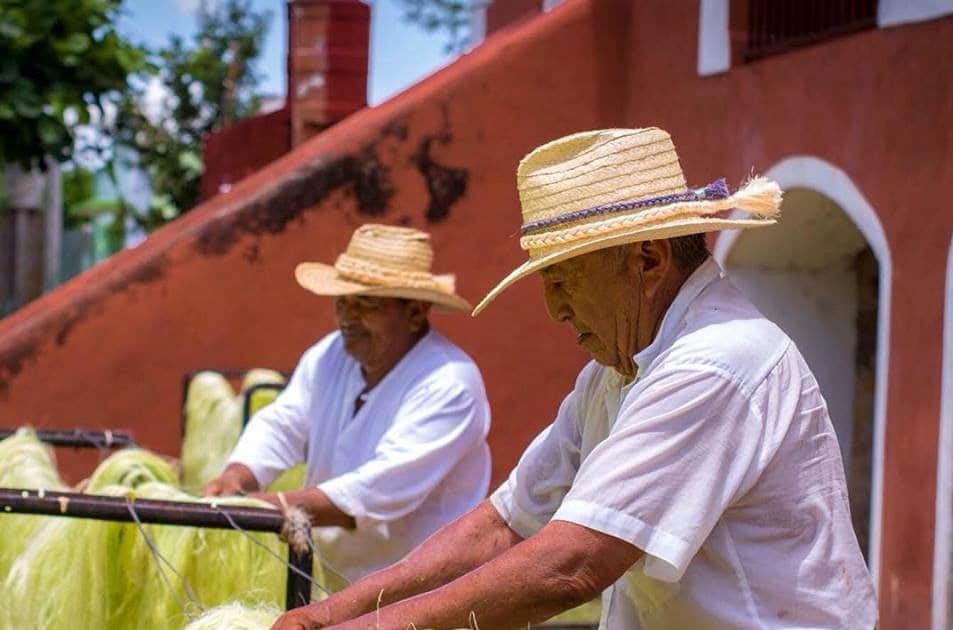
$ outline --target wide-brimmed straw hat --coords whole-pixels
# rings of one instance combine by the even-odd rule
[[[517,184],[522,208],[521,247],[528,252],[529,260],[506,277],[479,303],[473,313],[477,314],[506,288],[522,277],[564,260],[600,249],[633,242],[669,238],[710,231],[772,225],[780,207],[781,191],[777,184],[762,177],[754,177],[732,195],[722,179],[698,189],[688,189],[669,133],[657,128],[600,130],[578,133],[555,140],[536,149],[523,158],[517,169]],[[734,210],[745,211],[749,217],[736,218]]]
[[[371,224],[366,224],[355,230],[345,252],[339,255],[333,266],[313,261],[301,263],[295,269],[295,278],[303,288],[322,296],[360,295],[403,298],[425,301],[446,309],[469,310],[472,306],[455,292],[455,278],[453,274],[436,275],[431,272],[433,253],[428,233],[409,228]]]

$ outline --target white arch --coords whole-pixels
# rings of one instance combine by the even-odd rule
[[[874,209],[844,171],[821,159],[810,156],[792,156],[781,161],[764,173],[784,188],[807,188],[823,194],[839,205],[862,233],[878,261],[879,269],[879,283],[873,442],[869,564],[875,587],[879,583],[884,441],[886,421],[887,370],[889,363],[889,331],[891,298],[892,259],[885,233]],[[714,256],[722,266],[740,235],[739,229],[721,233],[714,245]]]
[[[953,491],[953,412],[953,242],[951,242],[947,263],[944,312],[943,351],[941,385],[941,403],[938,448],[938,459],[933,577],[933,604],[932,608],[933,628],[937,630],[947,629],[952,621],[948,614],[948,600],[952,586],[950,580],[953,557]]]

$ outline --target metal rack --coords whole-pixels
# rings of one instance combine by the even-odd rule
[[[248,531],[280,533],[286,520],[279,512],[262,508],[214,505],[169,501],[124,498],[73,493],[0,488],[0,505],[4,513],[30,514],[125,522],[137,522],[181,526],[190,526],[232,530],[235,526]],[[286,610],[310,604],[313,555],[310,548],[299,552],[289,545],[286,599]]]
[[[115,432],[107,430],[91,430],[75,428],[76,429],[35,430],[36,435],[39,440],[50,445],[79,448],[92,448],[117,449],[138,445],[129,433],[121,432]],[[0,428],[0,441],[15,434],[18,429],[8,428]]]

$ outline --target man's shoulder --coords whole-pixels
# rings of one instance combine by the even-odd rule
[[[793,346],[793,342],[783,330],[767,318],[726,278],[711,287],[711,291],[694,305],[685,321],[682,329],[670,348],[660,358],[665,365],[686,364],[711,365],[753,385],[765,376]]]
[[[432,330],[421,342],[419,352],[415,353],[415,370],[418,377],[417,381],[431,386],[456,384],[469,389],[477,388],[483,396],[483,382],[481,373],[475,361],[463,350],[436,330]]]
[[[310,346],[303,352],[299,361],[299,366],[308,365],[315,365],[327,358],[339,358],[343,359],[347,356],[344,351],[342,338],[338,330],[329,333]]]

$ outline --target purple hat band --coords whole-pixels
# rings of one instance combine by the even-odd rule
[[[725,179],[721,178],[704,187],[684,192],[630,201],[619,202],[576,211],[555,217],[534,221],[521,225],[520,235],[524,236],[535,231],[592,217],[616,213],[638,208],[661,206],[682,202],[693,202],[710,200],[725,199],[730,195]]]

